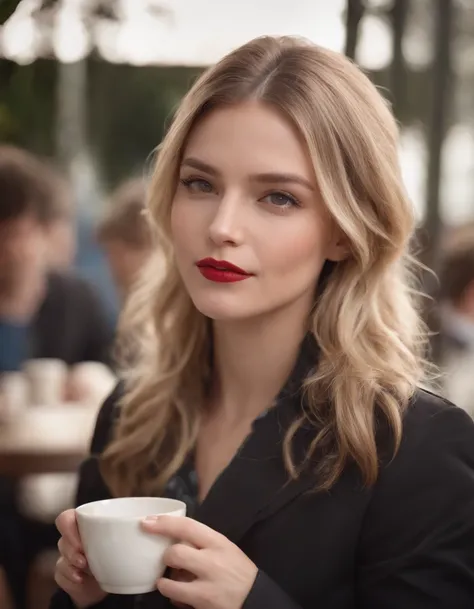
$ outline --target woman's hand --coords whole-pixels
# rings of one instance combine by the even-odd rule
[[[100,588],[98,583],[88,570],[86,560],[82,546],[77,525],[75,510],[71,509],[62,513],[56,520],[56,525],[61,535],[58,545],[60,557],[56,565],[55,580],[59,587],[69,594],[72,600],[79,609],[84,609],[101,601],[107,594]]]
[[[164,557],[165,564],[173,569],[186,571],[195,576],[186,581],[161,578],[157,585],[160,592],[176,604],[186,605],[196,609],[241,609],[254,583],[258,570],[254,563],[234,544],[225,537],[203,524],[189,518],[169,516],[158,516],[145,519],[143,526],[146,531],[172,538],[178,542],[167,550]]]

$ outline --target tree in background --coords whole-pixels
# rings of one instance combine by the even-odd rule
[[[75,60],[53,62],[55,69],[53,107],[52,117],[54,125],[48,119],[49,134],[48,153],[53,152],[57,163],[77,186],[83,183],[89,165],[89,174],[94,170],[96,164],[92,162],[88,136],[89,130],[91,106],[89,97],[90,89],[88,72],[91,65],[100,59],[95,46],[94,32],[96,24],[107,22],[121,22],[125,17],[120,4],[114,0],[84,0],[73,5],[61,0],[42,0],[31,14],[37,29],[41,34],[44,48],[42,54],[54,58],[53,47],[54,33],[57,33],[61,18],[68,14],[68,21],[73,20],[79,24],[85,37],[84,53]],[[8,139],[16,139],[13,127],[14,121],[6,110],[11,104],[3,103],[3,113],[0,105],[0,127],[7,135]],[[163,18],[170,11],[164,9],[160,0],[148,0],[139,7],[152,17]],[[2,5],[2,14],[3,22],[11,16],[20,3],[18,0],[8,0],[8,8]],[[28,71],[34,75],[38,66],[42,62],[37,60],[28,70],[20,69],[23,74]],[[13,73],[20,72],[15,64],[8,62]],[[23,96],[23,103],[31,98],[33,91]],[[108,91],[103,91],[109,104],[112,98]]]
[[[366,9],[364,0],[347,0],[345,20],[346,28],[345,51],[345,55],[355,61],[361,21],[364,15],[365,9]]]
[[[440,194],[442,163],[442,151],[448,127],[453,98],[452,40],[453,26],[455,15],[455,8],[453,0],[436,0],[435,54],[428,136],[428,143],[429,153],[427,179],[427,199],[426,214],[422,234],[424,241],[421,257],[424,264],[435,273],[439,273],[442,251],[441,241],[442,235],[442,223],[440,213]],[[442,343],[439,337],[439,316],[437,310],[431,307],[427,314],[427,321],[433,333],[432,346],[432,355],[435,361],[442,361]],[[425,273],[425,291],[431,296],[437,297],[439,287],[436,277],[431,273]]]
[[[454,82],[454,74],[452,60],[453,25],[455,20],[455,6],[453,0],[436,0],[435,57],[432,86],[430,115],[428,132],[429,152],[427,187],[427,212],[424,225],[425,231],[429,238],[424,255],[424,262],[434,270],[438,270],[438,257],[440,249],[441,228],[440,205],[440,194],[442,150],[450,119],[452,109]]]
[[[409,8],[409,0],[395,0],[389,13],[390,14],[392,29],[392,62],[390,68],[390,86],[393,108],[396,116],[399,116],[406,103],[407,79],[407,67],[403,51],[403,44],[406,27]]]

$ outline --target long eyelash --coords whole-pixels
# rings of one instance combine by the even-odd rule
[[[204,178],[196,176],[190,176],[186,178],[180,178],[180,182],[183,186],[189,190],[192,188],[193,183],[198,182],[204,182],[210,184],[208,180]]]

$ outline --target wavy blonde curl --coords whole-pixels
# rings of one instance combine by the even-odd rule
[[[132,342],[133,364],[125,370],[125,391],[113,439],[102,457],[101,467],[106,482],[116,496],[159,493],[195,447],[210,376],[210,322],[195,308],[178,274],[170,235],[170,215],[182,153],[190,133],[201,117],[219,106],[257,100],[272,106],[293,123],[307,144],[324,204],[349,241],[351,256],[335,266],[313,308],[309,325],[322,353],[315,374],[305,383],[305,410],[287,432],[283,452],[289,476],[297,477],[303,464],[294,462],[291,443],[298,428],[308,421],[315,424],[315,436],[307,457],[323,446],[325,456],[319,467],[319,488],[331,488],[349,461],[357,463],[366,484],[371,485],[378,479],[379,463],[376,440],[376,420],[381,414],[390,425],[395,453],[401,440],[403,413],[424,374],[425,331],[418,315],[410,270],[409,242],[414,226],[413,210],[402,183],[398,160],[398,128],[387,104],[368,78],[345,57],[298,39],[265,37],[252,41],[233,52],[203,74],[183,100],[159,150],[151,182],[148,209],[165,261],[151,262],[125,311],[122,323],[123,338]]]

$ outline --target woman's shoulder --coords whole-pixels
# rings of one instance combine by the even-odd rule
[[[414,395],[404,415],[402,438],[398,451],[383,461],[378,481],[375,489],[375,496],[384,497],[390,502],[397,493],[414,493],[414,497],[421,502],[426,501],[428,505],[433,498],[432,492],[442,493],[447,492],[459,497],[468,495],[474,500],[474,422],[464,411],[445,399],[425,389],[418,389]]]
[[[377,481],[371,491],[359,538],[359,586],[369,607],[382,607],[387,600],[387,590],[391,591],[391,607],[407,606],[407,600],[419,598],[421,608],[425,599],[438,599],[440,607],[470,607],[474,585],[474,437],[474,423],[466,413],[441,397],[420,389],[413,397],[404,417],[402,440],[398,452],[384,461]]]
[[[460,410],[455,404],[444,397],[426,388],[418,388],[413,395],[407,410],[407,415],[430,416],[443,412],[456,412]]]
[[[466,412],[448,400],[426,389],[418,389],[413,396],[403,417],[403,438],[400,450],[409,451],[416,450],[420,443],[427,448],[452,443],[464,438],[472,441],[474,451],[474,422]]]

